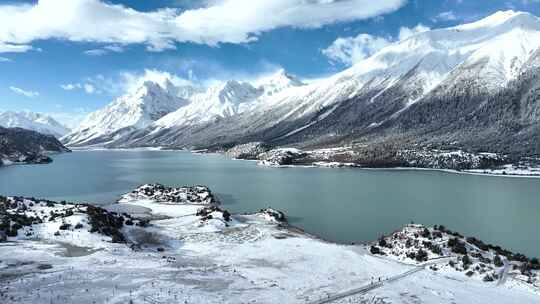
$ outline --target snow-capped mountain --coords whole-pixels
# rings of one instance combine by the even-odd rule
[[[70,146],[84,146],[104,144],[112,140],[119,135],[135,130],[144,128],[171,112],[187,104],[187,100],[177,96],[178,90],[170,91],[174,86],[169,82],[162,84],[148,81],[132,92],[120,97],[104,108],[90,114],[82,121],[80,125],[69,134],[62,138],[63,142]]]
[[[190,104],[166,116],[147,127],[111,142],[111,146],[131,146],[164,145],[182,147],[228,146],[251,141],[262,141],[275,145],[323,145],[357,142],[386,142],[443,146],[450,143],[487,150],[507,151],[512,145],[504,140],[525,129],[530,130],[521,134],[533,134],[531,125],[524,125],[521,115],[526,117],[529,124],[536,123],[540,116],[536,114],[537,101],[533,98],[535,85],[523,86],[532,81],[530,75],[535,75],[535,66],[531,61],[540,48],[540,19],[528,13],[508,11],[498,13],[473,23],[418,33],[388,46],[344,71],[322,80],[305,85],[283,71],[253,85],[231,82],[212,87],[206,93],[193,95]],[[512,94],[513,99],[500,101],[499,95]],[[515,100],[527,99],[528,105],[518,105]],[[526,151],[536,151],[540,148],[531,148]],[[515,91],[515,87],[520,87],[522,91]]]
[[[263,95],[271,96],[291,87],[297,87],[305,85],[301,80],[294,76],[288,73],[284,69],[280,69],[275,73],[269,76],[261,78],[254,83],[254,86],[258,88],[263,91]]]
[[[7,128],[21,128],[34,131],[45,134],[54,136],[58,138],[62,137],[70,131],[67,127],[63,125],[48,115],[26,111],[21,112],[7,111],[4,112],[0,111],[0,126]]]
[[[242,82],[231,80],[210,86],[206,92],[193,95],[190,99],[190,104],[181,108],[174,112],[167,115],[154,123],[154,126],[159,129],[184,126],[187,124],[197,124],[206,123],[217,118],[226,118],[236,115],[252,108],[256,105],[256,101],[266,98],[267,99],[287,89],[304,85],[300,80],[282,70],[280,70],[274,74],[260,79],[254,83]]]
[[[245,109],[248,103],[252,102],[261,95],[261,91],[246,82],[239,82],[233,80],[211,86],[206,92],[194,95],[190,99],[190,104],[177,110],[165,116],[153,124],[158,127],[175,127],[191,123],[203,123],[218,117],[229,117],[237,114]]]

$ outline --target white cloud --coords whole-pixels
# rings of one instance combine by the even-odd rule
[[[433,18],[433,21],[454,21],[458,19],[454,12],[452,11],[447,11],[439,14]]]
[[[334,41],[330,46],[321,52],[334,61],[339,61],[347,65],[351,65],[370,56],[377,51],[391,43],[388,39],[367,34],[360,34],[355,37],[339,38]]]
[[[91,84],[84,84],[83,86],[86,93],[88,94],[92,94],[96,91],[95,87]]]
[[[78,90],[82,90],[88,94],[101,93],[101,91],[97,91],[95,86],[92,84],[87,82],[85,83],[79,83],[61,84],[60,87],[64,90],[69,91]]]
[[[396,41],[404,40],[417,33],[428,31],[431,29],[421,24],[419,24],[413,28],[401,27],[397,38],[391,37],[381,37],[363,33],[358,35],[355,37],[339,37],[328,47],[321,52],[334,62],[340,62],[346,65],[352,65],[372,55],[381,49]]]
[[[102,49],[94,49],[90,50],[84,51],[84,55],[85,54],[89,56],[100,56],[104,55],[108,53],[106,50]]]
[[[12,60],[8,58],[4,57],[0,57],[0,62],[12,62]]]
[[[119,53],[124,52],[124,48],[122,46],[116,45],[108,45],[101,48],[89,50],[85,51],[84,54],[91,56],[102,56],[112,52],[117,53]]]
[[[404,4],[407,0],[271,0],[218,0],[201,2],[207,6],[185,10],[166,8],[148,12],[141,12],[125,6],[111,4],[98,0],[40,0],[34,4],[8,4],[0,5],[0,51],[26,51],[31,49],[31,43],[36,40],[55,39],[63,39],[76,42],[93,42],[122,45],[135,43],[146,44],[149,50],[158,51],[174,48],[176,42],[191,42],[212,45],[223,43],[244,43],[256,40],[258,34],[278,28],[286,27],[315,28],[332,23],[359,20],[373,17],[396,10]]]
[[[21,53],[26,52],[33,49],[32,46],[28,45],[15,44],[9,43],[4,43],[0,37],[0,53]],[[0,11],[0,15],[1,17],[1,13]],[[0,32],[2,31],[0,28]],[[1,20],[0,23],[1,25]]]
[[[142,72],[125,72],[121,73],[116,77],[106,77],[100,74],[92,77],[86,77],[83,81],[75,83],[63,84],[60,85],[61,88],[67,91],[81,90],[88,94],[101,94],[105,93],[112,96],[118,96],[128,92],[132,92],[140,87],[144,82],[149,81],[156,83],[164,88],[166,88],[168,81],[177,86],[190,85],[195,85],[192,81],[167,72],[156,70],[151,70],[149,69]]]
[[[80,90],[81,86],[78,82],[77,84],[68,84],[60,85],[61,88],[67,91],[71,91],[76,89],[79,88]]]
[[[36,92],[22,89],[17,87],[11,86],[8,88],[15,93],[29,98],[33,98],[39,96],[39,92]]]
[[[421,24],[418,24],[418,25],[412,28],[405,27],[401,27],[399,33],[399,40],[404,40],[417,33],[425,32],[430,30],[430,28]]]
[[[194,85],[191,81],[170,73],[153,69],[148,69],[141,73],[122,73],[121,76],[121,86],[120,91],[127,92],[131,92],[135,90],[148,81],[156,83],[166,89],[168,81],[176,86]]]

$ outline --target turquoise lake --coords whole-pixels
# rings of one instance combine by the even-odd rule
[[[384,170],[299,168],[272,168],[258,166],[255,162],[231,160],[221,155],[200,155],[187,152],[135,150],[131,151],[79,151],[54,156],[54,163],[47,165],[12,166],[0,168],[0,194],[25,196],[99,204],[113,203],[122,194],[130,191],[140,184],[156,182],[172,186],[203,184],[209,186],[228,210],[242,213],[255,211],[269,206],[284,211],[292,224],[327,240],[347,243],[372,241],[384,233],[389,233],[411,222],[430,225],[439,224],[468,236],[474,236],[491,243],[532,256],[540,257],[540,179],[459,174],[448,172],[421,170]]]

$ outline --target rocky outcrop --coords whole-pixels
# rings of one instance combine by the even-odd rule
[[[130,215],[126,214],[121,215],[114,212],[110,212],[102,208],[90,205],[80,204],[73,204],[65,202],[57,202],[32,198],[12,197],[0,197],[0,241],[18,237],[25,238],[31,238],[38,237],[36,225],[45,225],[51,229],[55,227],[54,237],[59,237],[67,231],[75,231],[81,229],[86,229],[91,233],[95,233],[109,237],[112,243],[125,243],[126,239],[123,233],[122,228],[126,225],[134,225],[143,226],[142,221],[132,219]]]
[[[145,184],[132,191],[131,193],[124,195],[124,199],[129,200],[148,200],[165,203],[189,204],[204,205],[219,205],[219,201],[212,193],[208,187],[204,186],[182,187],[169,187],[159,184]]]
[[[67,152],[71,151],[64,146],[52,135],[44,135],[37,132],[18,128],[4,128],[0,127],[0,165],[24,163],[33,164],[40,164],[49,163],[53,160],[46,154],[53,153],[57,153]]]
[[[253,160],[258,160],[260,154],[264,153],[270,150],[269,146],[261,142],[252,142],[235,146],[231,149],[227,150],[225,154],[229,157],[236,159]]]
[[[466,237],[457,232],[451,231],[443,226],[428,227],[417,224],[410,224],[404,228],[389,235],[381,237],[378,241],[371,244],[370,253],[378,255],[384,255],[392,259],[407,263],[422,264],[428,261],[433,262],[429,268],[434,271],[447,270],[462,272],[471,277],[477,277],[486,282],[502,279],[502,276],[511,276],[531,285],[540,283],[537,273],[540,268],[539,260],[535,258],[529,258],[521,254],[512,252],[495,245],[487,244],[474,237]]]
[[[277,210],[270,208],[267,208],[260,210],[257,214],[269,220],[270,221],[280,223],[287,223],[287,219],[284,213],[278,210]]]
[[[259,163],[263,165],[270,166],[277,166],[296,165],[302,163],[302,159],[308,156],[308,153],[298,149],[289,149],[285,148],[283,149],[277,149],[266,152],[259,155]]]

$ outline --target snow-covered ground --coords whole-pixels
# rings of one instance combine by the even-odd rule
[[[511,164],[505,165],[499,168],[493,169],[488,169],[466,170],[466,172],[470,173],[492,175],[515,176],[521,176],[540,177],[540,164],[523,163],[525,164]]]
[[[540,294],[533,285],[519,282],[510,276],[504,283],[486,282],[449,268],[433,269],[429,267],[419,268],[417,262],[371,254],[367,245],[342,245],[325,242],[288,226],[281,212],[269,209],[246,215],[232,215],[221,208],[209,189],[203,186],[171,188],[155,185],[145,185],[126,195],[116,204],[103,209],[81,205],[61,204],[30,199],[12,198],[0,200],[0,223],[11,220],[8,242],[0,242],[0,303],[315,303],[346,291],[368,285],[380,279],[385,283],[370,291],[339,299],[334,303],[534,303],[540,301]],[[13,237],[13,221],[22,222],[22,226]],[[123,237],[113,237],[119,231]]]

